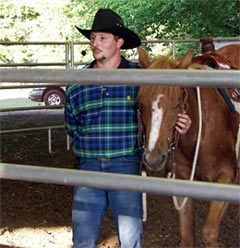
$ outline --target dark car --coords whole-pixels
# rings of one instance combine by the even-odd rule
[[[65,103],[65,87],[51,86],[49,87],[35,88],[34,87],[30,93],[28,98],[33,101],[42,102],[47,106],[56,106],[61,105]]]

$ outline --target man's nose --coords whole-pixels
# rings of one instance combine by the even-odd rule
[[[91,45],[92,47],[96,47],[98,45],[98,41],[99,40],[95,39],[91,41]]]

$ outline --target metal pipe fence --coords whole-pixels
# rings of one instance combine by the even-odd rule
[[[240,202],[240,187],[236,185],[225,185],[184,181],[158,178],[144,178],[136,176],[132,176],[86,172],[72,170],[37,167],[0,163],[0,178],[5,178],[10,179],[54,183],[68,185],[83,185],[93,187],[145,192],[166,195],[185,196],[199,199],[214,200],[221,200],[235,202]],[[240,74],[236,71],[206,71],[178,71],[168,70],[164,71],[152,70],[118,70],[114,71],[110,70],[75,70],[71,69],[63,70],[19,70],[5,69],[0,71],[1,75],[0,81],[25,82],[34,80],[38,82],[60,82],[66,84],[70,81],[78,83],[93,84],[111,84],[115,83],[126,84],[157,84],[194,86],[198,85],[206,87],[225,87],[236,86],[239,82]],[[209,78],[214,83],[209,85]]]
[[[112,84],[149,85],[161,85],[176,86],[178,85],[188,87],[198,87],[196,86],[205,87],[239,87],[240,79],[240,71],[234,70],[209,70],[156,70],[146,69],[142,70],[136,69],[123,69],[113,70],[91,69],[78,70],[74,69],[61,69],[57,70],[43,69],[0,69],[0,82],[22,82],[26,83],[29,82],[44,83],[49,82],[54,83],[51,85],[67,85],[72,82],[82,84],[103,84],[107,85]]]
[[[31,110],[38,110],[45,109],[43,110],[50,109],[54,109],[54,110],[63,108],[65,106],[63,105],[59,105],[57,106],[38,106],[22,107],[6,108],[0,108],[0,112],[18,111]],[[8,87],[7,89],[9,89]],[[18,87],[19,89],[19,86]]]
[[[19,64],[13,63],[0,63],[0,67],[4,67],[29,66],[63,66],[67,68],[72,67],[77,64],[74,59],[74,47],[77,46],[89,45],[89,41],[80,41],[76,42],[72,41],[66,42],[57,42],[39,41],[34,42],[28,41],[24,42],[12,41],[2,41],[1,40],[0,45],[5,46],[27,45],[34,46],[46,45],[51,46],[53,45],[58,46],[65,46],[65,62],[53,63],[17,63]],[[173,56],[175,59],[176,53],[176,44],[179,43],[198,43],[201,41],[198,39],[169,39],[163,40],[165,39],[161,39],[157,40],[142,40],[142,44],[144,45],[149,44],[169,44],[173,51]],[[240,42],[240,37],[228,37],[226,38],[213,38],[214,43],[215,42]]]
[[[236,185],[230,185],[214,183],[198,182],[192,182],[184,180],[137,176],[131,175],[125,175],[110,173],[83,171],[70,169],[48,168],[36,166],[29,166],[16,164],[0,163],[0,178],[29,181],[33,182],[50,183],[65,185],[77,185],[107,189],[133,191],[158,194],[166,196],[185,196],[198,199],[209,200],[219,200],[228,201],[234,203],[238,203],[240,200],[240,187]]]
[[[55,129],[64,128],[64,125],[58,125],[54,126],[50,126],[40,127],[26,128],[16,129],[4,130],[0,130],[0,134],[7,134],[11,133],[24,132],[33,131],[42,130],[46,129],[44,130]]]
[[[48,149],[49,153],[52,153],[52,130],[55,129],[63,129],[66,127],[63,125],[57,125],[55,126],[46,126],[42,127],[26,128],[15,129],[5,130],[0,130],[0,134],[9,134],[23,132],[29,132],[43,130],[48,130]],[[66,133],[67,138],[66,141],[66,145],[68,151],[70,148],[70,143],[68,135]]]
[[[166,195],[185,196],[199,199],[210,200],[222,200],[236,203],[240,203],[240,186],[236,185],[196,182],[159,178],[119,175],[108,173],[86,172],[67,169],[46,168],[42,167],[0,163],[0,178],[48,183],[53,183],[67,185],[82,185],[92,187],[107,188],[112,189],[145,192]],[[29,83],[34,82],[39,83],[39,87],[43,83],[50,82],[46,85],[66,85],[72,82],[80,84],[125,84],[138,85],[142,84],[146,85],[160,85],[194,87],[198,86],[203,87],[239,87],[240,79],[240,71],[206,71],[166,70],[130,70],[120,69],[115,71],[111,70],[77,70],[71,69],[61,70],[33,69],[35,70],[21,69],[0,69],[0,82],[16,82]],[[0,89],[4,87],[11,87],[3,85]],[[22,83],[18,87],[23,87]]]

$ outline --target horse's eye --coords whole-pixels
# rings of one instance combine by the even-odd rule
[[[140,104],[139,104],[138,108],[141,113],[142,113],[144,109],[144,105],[142,103]]]
[[[178,104],[172,108],[175,110],[178,110],[180,108],[180,104]]]

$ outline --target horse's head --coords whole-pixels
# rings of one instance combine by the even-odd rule
[[[173,138],[177,116],[182,110],[184,99],[184,90],[179,87],[153,86],[141,86],[138,95],[137,100],[141,115],[142,123],[145,130],[145,151],[143,157],[146,166],[151,170],[161,170],[165,165],[168,158],[169,144]],[[167,57],[160,56],[151,62],[148,57],[147,53],[143,49],[139,49],[139,61],[142,67],[150,69],[174,69],[186,67],[189,65],[193,55],[193,51],[189,52],[182,60],[173,60]]]

